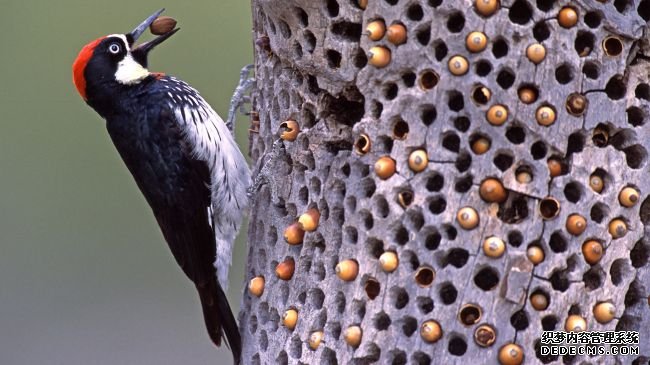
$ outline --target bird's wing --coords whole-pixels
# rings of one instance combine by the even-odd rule
[[[214,264],[217,270],[218,279],[223,287],[227,289],[228,273],[232,256],[232,247],[243,216],[248,206],[248,199],[246,191],[251,182],[250,171],[246,161],[225,123],[196,90],[184,82],[172,77],[160,78],[160,84],[167,97],[168,104],[172,111],[186,141],[192,149],[193,157],[206,163],[210,172],[210,184],[213,227],[216,241],[216,260]]]

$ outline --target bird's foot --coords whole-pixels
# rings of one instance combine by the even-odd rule
[[[235,90],[231,99],[227,118],[226,125],[233,135],[234,135],[235,120],[237,115],[237,111],[243,114],[247,114],[243,107],[251,101],[250,96],[248,94],[255,82],[255,78],[250,76],[251,71],[255,65],[250,64],[245,66],[244,66],[240,72],[240,77],[238,85]]]
[[[278,204],[280,200],[278,189],[279,184],[277,171],[279,167],[279,165],[286,153],[285,147],[282,139],[278,138],[273,144],[271,151],[263,156],[262,161],[262,165],[252,184],[247,190],[247,194],[252,203],[254,201],[257,193],[263,185],[268,185],[271,193],[271,200],[273,204]]]

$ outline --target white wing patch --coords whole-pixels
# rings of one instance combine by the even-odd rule
[[[216,238],[216,250],[217,256],[214,264],[220,284],[226,291],[228,284],[228,274],[232,258],[232,247],[244,214],[248,206],[247,188],[251,185],[250,171],[246,161],[230,132],[223,121],[199,94],[197,91],[181,80],[169,77],[163,85],[170,97],[168,102],[182,128],[185,137],[192,147],[195,158],[206,161],[210,169],[211,180],[212,205],[211,209],[214,229]]]

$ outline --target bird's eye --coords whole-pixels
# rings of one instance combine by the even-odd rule
[[[108,49],[110,53],[114,54],[118,54],[120,52],[121,48],[121,46],[117,43],[114,43],[110,44]]]

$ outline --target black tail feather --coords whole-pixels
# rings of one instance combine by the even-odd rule
[[[233,356],[235,365],[240,364],[241,348],[241,340],[237,324],[225,294],[221,286],[215,278],[209,284],[202,287],[197,285],[204,316],[205,323],[211,340],[220,347],[223,334],[225,333],[227,341],[227,346],[231,349]]]

